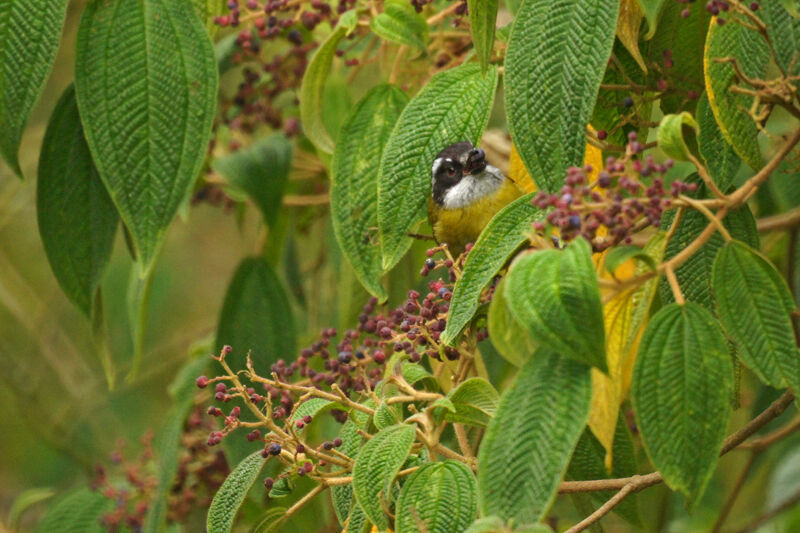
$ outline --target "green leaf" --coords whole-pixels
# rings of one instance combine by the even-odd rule
[[[265,221],[270,227],[274,226],[280,207],[291,164],[292,152],[292,145],[284,135],[276,134],[258,141],[248,148],[215,160],[214,165],[215,170],[227,178],[232,185],[248,194],[263,215]]]
[[[216,108],[218,76],[214,49],[204,28],[188,3],[163,0],[119,0],[115,2],[97,1],[87,5],[81,18],[76,51],[75,87],[86,137],[98,171],[133,239],[142,274],[151,268],[169,225],[201,170],[208,147]]]
[[[689,138],[689,145],[696,145],[695,136],[698,130],[698,124],[689,112],[683,112],[679,114],[673,114],[664,116],[660,123],[658,131],[658,145],[664,152],[667,156],[680,161],[688,161],[692,151],[687,145],[686,138]]]
[[[346,409],[346,407],[340,403],[320,398],[311,398],[298,405],[294,412],[290,418],[290,421],[296,421],[302,419],[306,416],[311,416],[313,418],[323,414],[333,409]]]
[[[644,34],[643,39],[648,40],[652,38],[655,34],[658,23],[658,21],[665,3],[668,0],[638,0],[639,5],[648,24],[646,33]]]
[[[688,99],[688,92],[693,91],[698,95],[704,91],[703,56],[698,52],[704,48],[711,15],[701,5],[691,6],[691,16],[685,19],[681,14],[687,5],[670,0],[665,2],[656,32],[650,41],[647,63],[663,65],[665,60],[664,55],[668,50],[675,63],[669,70],[670,74],[669,79],[675,90],[666,92],[661,99],[660,105],[664,114],[677,113],[686,110],[691,112],[697,100]]]
[[[373,422],[378,430],[382,430],[384,429],[402,422],[402,409],[400,405],[396,404],[389,404],[385,401],[382,401],[375,410],[373,418]]]
[[[344,526],[346,518],[353,513],[351,509],[353,505],[353,491],[352,484],[338,485],[331,487],[332,502],[335,512],[340,525]],[[347,420],[341,429],[338,436],[342,439],[342,444],[338,449],[339,452],[351,458],[355,458],[363,442],[363,438],[358,431],[360,426],[352,420]]]
[[[724,238],[717,232],[693,255],[674,270],[685,299],[698,303],[710,310],[715,310],[714,295],[712,289],[712,268],[718,249],[724,245]],[[708,219],[698,211],[691,209],[684,212],[674,234],[667,244],[664,255],[664,260],[669,260],[696,239],[709,223]],[[753,248],[758,248],[759,240],[754,218],[747,205],[728,213],[722,224],[727,228],[733,238],[743,241]],[[664,303],[674,302],[674,297],[667,281],[662,279],[659,286],[659,294]],[[675,211],[665,213],[661,226],[666,229],[671,226]]]
[[[630,336],[626,343],[625,352],[629,352],[638,335],[641,326],[650,314],[650,308],[660,282],[656,276],[641,285],[632,296],[632,305],[629,330]],[[658,231],[653,235],[645,246],[644,251],[652,260],[654,264],[660,264],[663,260],[666,243],[666,231]],[[636,267],[635,274],[639,275],[650,270],[650,266],[639,262]]]
[[[441,336],[442,342],[452,346],[474,315],[478,307],[482,291],[506,263],[511,254],[527,240],[526,233],[531,232],[531,225],[535,220],[544,220],[545,212],[531,205],[531,200],[536,193],[529,193],[517,199],[496,214],[482,232],[468,256],[461,276],[454,288],[446,327]]]
[[[382,301],[388,297],[380,281],[382,273],[380,251],[375,230],[377,226],[377,188],[376,177],[379,172],[381,156],[392,129],[408,100],[402,91],[391,85],[379,85],[371,90],[358,102],[340,131],[338,138],[338,145],[333,154],[331,196],[331,219],[337,240],[361,284],[373,295]]]
[[[386,428],[374,435],[361,449],[356,459],[353,469],[353,490],[357,501],[371,522],[383,530],[388,528],[389,522],[381,504],[381,500],[388,503],[392,496],[392,487],[395,477],[409,455],[415,436],[415,425],[398,424]]]
[[[488,69],[494,45],[496,23],[498,8],[498,0],[469,0],[467,1],[473,45],[481,65],[481,67],[484,72]]]
[[[794,17],[797,18],[800,14],[800,2],[797,0],[779,0],[781,5]]]
[[[214,22],[214,18],[223,14],[225,7],[225,0],[191,0],[191,2],[195,12],[201,21],[204,23],[207,30],[211,36],[215,35],[218,26]]]
[[[612,464],[610,472],[606,466],[606,450],[589,428],[585,429],[575,449],[568,468],[566,477],[570,480],[588,480],[629,477],[638,473],[636,461],[634,443],[625,421],[625,416],[621,413],[617,419],[612,450]],[[635,493],[631,494],[616,507],[614,511],[635,526],[641,527],[641,519]],[[589,493],[591,500],[595,506],[599,507],[614,495],[614,491],[598,491]]]
[[[425,215],[425,207],[431,195],[430,167],[435,157],[442,149],[455,142],[470,141],[477,144],[488,122],[498,78],[496,68],[490,68],[486,76],[482,74],[478,65],[468,64],[441,72],[432,77],[419,94],[410,101],[401,114],[389,138],[381,160],[378,190],[378,223],[382,252],[382,268],[387,271],[400,260],[413,242],[407,234]]]
[[[796,19],[797,14],[792,15],[778,2],[774,0],[767,0],[761,4],[762,10],[762,17],[766,26],[767,34],[774,49],[776,61],[782,70],[788,74],[795,75],[800,71],[800,20]],[[798,3],[794,0],[794,8]]]
[[[478,519],[465,530],[464,533],[496,533],[506,531],[505,523],[500,517],[492,516]]]
[[[370,25],[373,32],[385,40],[419,49],[423,54],[427,53],[428,26],[424,18],[405,0],[387,0],[384,6],[384,11],[372,20]]]
[[[50,508],[36,527],[36,533],[103,533],[107,530],[100,523],[101,517],[115,506],[114,502],[106,498],[99,492],[92,491],[87,488],[83,488],[71,492],[62,498]]]
[[[733,387],[733,364],[719,324],[707,309],[696,303],[689,302],[684,305],[668,304],[653,317],[644,334],[636,361],[632,383],[632,393],[637,423],[649,456],[670,487],[685,494],[693,505],[699,501],[716,466],[730,415],[730,399]]]
[[[43,89],[55,60],[67,11],[68,0],[5,0],[0,5],[0,78],[0,154],[19,178],[23,178],[18,156],[22,135],[31,112]]]
[[[209,365],[209,358],[203,355],[187,362],[170,385],[169,391],[175,402],[167,415],[167,421],[155,440],[154,447],[158,461],[158,484],[143,525],[142,533],[159,533],[166,523],[168,498],[178,471],[179,463],[179,455],[182,450],[181,440],[184,424],[194,404],[194,396],[197,390],[195,379],[204,373]]]
[[[539,188],[552,193],[563,185],[568,166],[582,166],[586,142],[586,126],[590,121],[600,85],[614,42],[619,3],[615,1],[599,2],[592,0],[527,0],[519,8],[509,40],[505,61],[504,87],[509,130],[523,162]]]
[[[533,340],[526,327],[518,321],[511,312],[504,295],[505,285],[505,280],[501,280],[500,284],[496,287],[488,312],[488,327],[491,343],[506,360],[515,366],[520,367],[534,354],[537,348],[537,343]]]
[[[637,260],[645,265],[651,270],[656,270],[657,267],[654,258],[637,246],[615,246],[606,253],[604,260],[604,266],[608,272],[613,273],[624,263],[631,259]]]
[[[395,533],[415,533],[419,531],[425,531],[429,533],[461,533],[473,522],[477,515],[477,486],[474,474],[465,464],[450,459],[442,462],[426,463],[415,472],[404,482],[397,501],[395,528]]]
[[[283,498],[290,495],[294,489],[294,484],[289,476],[284,476],[276,479],[273,486],[268,495],[272,499]],[[286,468],[283,473],[291,472],[291,468]]]
[[[800,390],[800,355],[796,346],[791,314],[795,307],[791,292],[780,274],[766,258],[739,241],[730,241],[718,251],[713,268],[713,285],[719,316],[727,333],[736,343],[738,357],[765,383],[777,388],[790,387],[794,390]]]
[[[118,222],[117,212],[93,164],[89,149],[84,138],[74,91],[71,85],[61,97],[51,116],[41,149],[37,187],[37,215],[40,235],[52,270],[65,294],[87,317],[91,316],[95,294],[110,258]]]
[[[476,377],[465,380],[449,393],[447,397],[456,412],[447,412],[444,417],[447,421],[482,427],[486,427],[494,415],[500,400],[498,393],[490,383],[483,378]]]
[[[306,136],[318,150],[324,153],[332,154],[334,149],[334,143],[323,122],[323,97],[326,80],[329,76],[336,49],[340,41],[354,29],[357,23],[357,14],[351,10],[341,15],[339,22],[334,30],[319,47],[309,62],[302,80],[300,92],[300,111],[301,121]]]
[[[757,141],[758,127],[748,112],[753,102],[753,97],[731,92],[732,86],[741,84],[731,63],[721,63],[715,60],[722,58],[735,58],[740,69],[749,77],[764,79],[770,56],[769,46],[759,33],[729,19],[728,24],[718,25],[713,18],[709,30],[704,59],[708,99],[712,110],[723,135],[743,161],[756,171],[764,165]]]
[[[562,250],[549,249],[528,253],[515,262],[508,275],[505,293],[509,308],[518,321],[526,327],[535,341],[550,347],[563,355],[596,367],[602,371],[607,372],[604,324],[599,289],[588,242],[579,237]]]
[[[698,104],[696,113],[699,126],[699,132],[697,138],[699,152],[705,161],[710,175],[719,188],[724,190],[731,186],[736,175],[741,165],[741,160],[732,147],[725,139],[717,123],[709,104],[707,95],[703,93]]]
[[[407,361],[403,361],[400,366],[402,378],[412,386],[420,382],[432,388],[438,388],[438,380],[420,364]]]
[[[223,483],[215,495],[209,508],[206,524],[208,533],[228,533],[232,531],[235,518],[250,489],[256,481],[267,461],[261,455],[261,450],[250,455],[235,467]]]
[[[588,419],[591,395],[590,367],[559,355],[546,349],[541,349],[520,371],[513,385],[503,394],[497,411],[488,428],[480,447],[478,460],[479,509],[483,516],[494,515],[523,524],[539,521],[546,513],[554,499],[574,448]]]
[[[217,330],[216,348],[217,352],[225,345],[230,345],[234,351],[226,357],[231,367],[237,370],[244,370],[248,351],[256,369],[268,370],[271,364],[281,358],[295,353],[296,349],[295,321],[285,292],[278,278],[263,258],[247,258],[241,262],[228,288],[219,320]]]
[[[282,525],[283,520],[282,519],[288,509],[281,507],[270,507],[259,519],[257,523],[251,529],[250,533],[269,533],[275,531],[278,526]]]
[[[53,497],[56,493],[53,489],[41,487],[28,489],[24,491],[14,498],[12,505],[8,512],[8,518],[7,523],[9,531],[16,531],[19,527],[20,518],[25,511],[37,504]]]

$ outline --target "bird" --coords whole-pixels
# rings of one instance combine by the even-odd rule
[[[435,239],[440,245],[445,244],[455,258],[465,251],[467,243],[474,243],[484,228],[495,214],[508,204],[525,194],[524,190],[495,167],[487,163],[485,151],[465,141],[449,145],[438,154],[432,163],[431,172],[432,193],[428,203],[428,217]]]

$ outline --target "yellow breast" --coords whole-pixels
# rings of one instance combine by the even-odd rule
[[[463,252],[466,244],[475,242],[483,229],[497,212],[524,193],[515,183],[507,179],[504,183],[495,193],[484,197],[463,208],[449,209],[444,209],[430,199],[428,208],[429,220],[433,229],[434,236],[439,243],[447,243],[451,253],[455,256]]]

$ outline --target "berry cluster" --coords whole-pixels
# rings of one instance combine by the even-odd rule
[[[670,206],[670,198],[696,190],[696,184],[674,180],[669,187],[669,191],[665,190],[664,175],[672,166],[672,161],[668,160],[663,164],[655,162],[651,156],[641,158],[644,147],[637,139],[637,134],[633,132],[628,135],[629,141],[625,156],[618,158],[608,157],[595,182],[589,184],[587,175],[592,171],[591,167],[581,168],[572,167],[568,171],[564,186],[558,194],[538,193],[532,201],[533,205],[549,211],[544,222],[534,222],[534,229],[539,232],[545,231],[547,227],[558,230],[561,238],[567,241],[581,235],[592,244],[594,250],[599,252],[617,244],[631,242],[631,234],[647,225],[659,226],[664,209]]]
[[[141,439],[142,451],[135,457],[127,459],[124,452],[127,443],[120,439],[110,457],[112,468],[97,464],[91,484],[92,490],[98,491],[115,503],[114,508],[102,516],[102,526],[110,532],[140,530],[159,481],[152,447],[153,433],[148,431]],[[205,435],[213,423],[204,417],[200,407],[195,407],[188,417],[181,437],[182,451],[179,458],[177,474],[169,493],[167,507],[167,518],[170,523],[180,523],[185,521],[189,513],[197,509],[208,508],[214,495],[230,471],[222,451],[210,451],[205,442]]]
[[[712,15],[717,16],[716,22],[720,25],[724,25],[728,21],[724,18],[719,14],[729,12],[734,2],[723,0],[708,0],[705,5],[705,10]],[[749,9],[754,12],[758,10],[760,6],[758,2],[753,1],[749,5]],[[682,17],[687,18],[691,15],[691,9],[688,7],[681,12]],[[690,4],[695,2],[695,0],[674,0],[682,4]]]

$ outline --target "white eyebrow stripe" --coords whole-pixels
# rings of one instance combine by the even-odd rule
[[[431,177],[432,183],[434,180],[439,168],[443,163],[444,162],[443,158],[438,158],[434,160],[432,167],[431,173]]]

